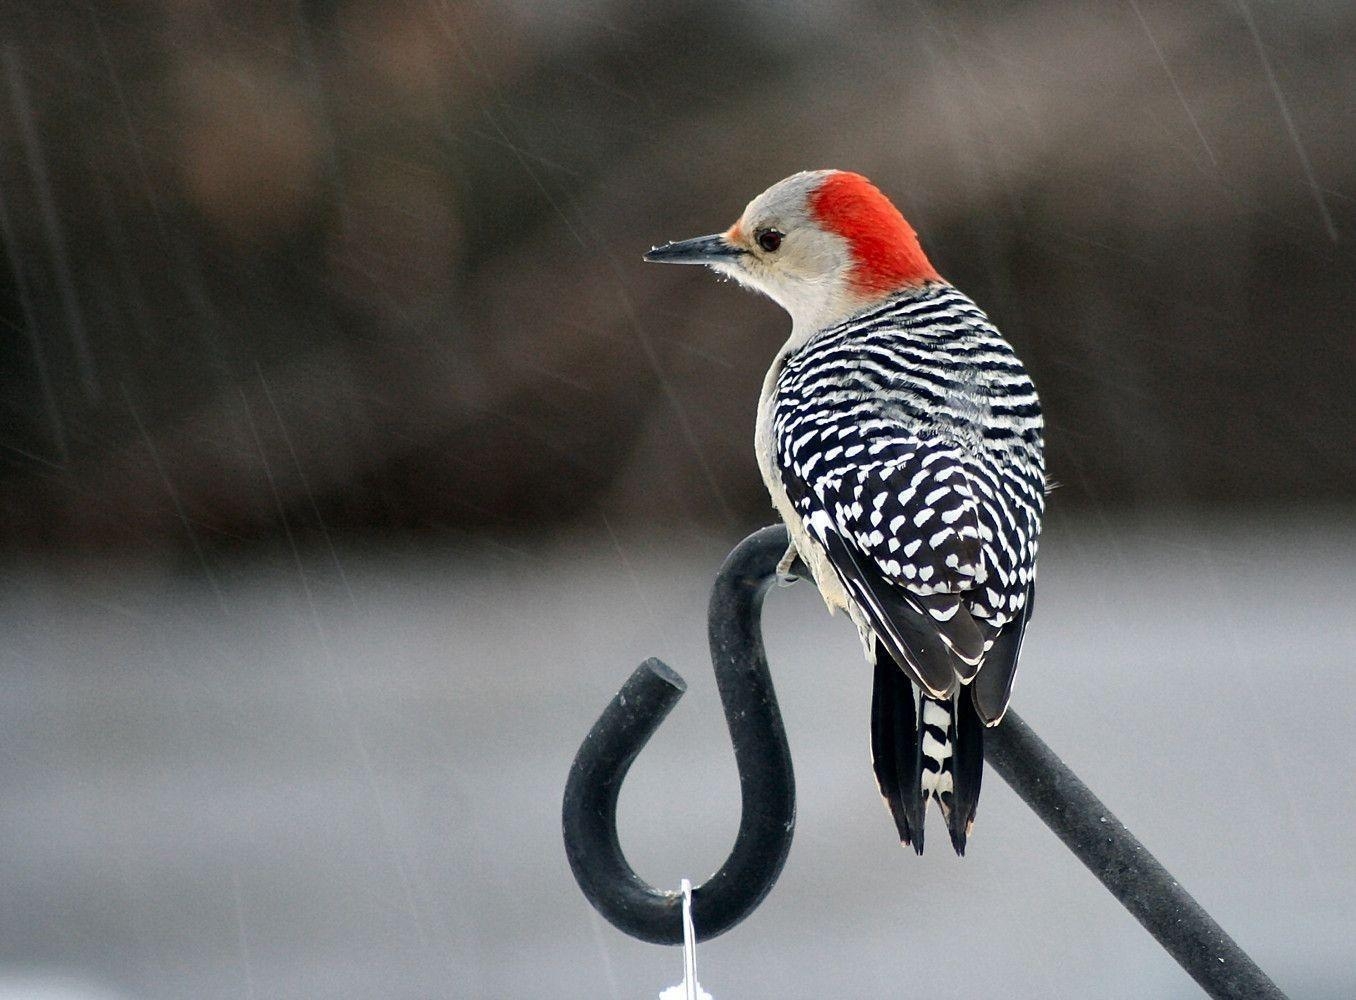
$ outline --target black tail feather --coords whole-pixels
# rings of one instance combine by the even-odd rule
[[[964,856],[967,838],[975,818],[983,771],[984,727],[968,691],[962,689],[952,706],[952,727],[951,731],[953,791],[947,817],[948,829],[953,847],[958,855]]]
[[[923,852],[923,819],[921,730],[916,721],[914,694],[911,682],[883,646],[878,644],[875,659],[875,670],[871,718],[871,737],[873,765],[879,790],[896,824],[901,842],[912,846],[920,856]]]

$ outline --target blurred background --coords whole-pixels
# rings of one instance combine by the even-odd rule
[[[938,269],[989,312],[1028,364],[1045,403],[1052,494],[1042,559],[1043,592],[1015,701],[1019,709],[1294,997],[1356,994],[1356,794],[1350,704],[1356,689],[1356,8],[1340,1],[777,3],[374,0],[65,2],[0,5],[0,381],[0,997],[648,997],[680,977],[677,953],[630,941],[595,917],[571,882],[558,837],[559,794],[578,740],[638,659],[659,654],[688,676],[693,690],[638,765],[623,797],[625,846],[651,880],[702,879],[721,862],[737,824],[737,784],[704,654],[704,592],[725,551],[772,515],[751,454],[755,397],[789,322],[775,306],[693,270],[642,266],[649,245],[724,229],[765,186],[800,168],[847,167],[871,176],[913,221]],[[703,950],[702,979],[717,996],[1194,996],[1194,987],[991,774],[969,858],[901,854],[875,796],[865,751],[869,682],[852,634],[803,587],[770,598],[768,632],[798,767],[802,817],[788,872],[762,911]]]

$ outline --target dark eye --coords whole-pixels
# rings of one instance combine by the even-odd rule
[[[778,250],[785,235],[778,230],[769,228],[759,231],[756,235],[756,241],[763,250],[770,253]]]

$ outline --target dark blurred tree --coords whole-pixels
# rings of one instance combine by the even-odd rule
[[[681,2],[508,5],[355,0],[298,4],[34,5],[0,11],[0,380],[5,392],[0,477],[7,545],[219,545],[318,530],[512,528],[595,521],[745,527],[770,518],[749,446],[757,385],[787,323],[772,306],[691,273],[644,268],[638,255],[653,242],[720,229],[763,187],[795,169],[839,165],[871,174],[915,221],[941,270],[986,307],[1027,358],[1045,398],[1058,509],[1356,500],[1356,279],[1352,250],[1356,131],[1347,109],[1356,61],[1356,12],[1343,5],[1211,9],[1152,3],[1105,10],[1072,3],[787,6]]]

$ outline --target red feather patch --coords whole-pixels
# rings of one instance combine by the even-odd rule
[[[854,261],[851,282],[857,291],[870,295],[889,293],[906,286],[940,280],[940,276],[924,254],[916,233],[886,196],[864,177],[856,173],[837,171],[828,175],[809,199],[811,211],[821,226],[847,239]]]

